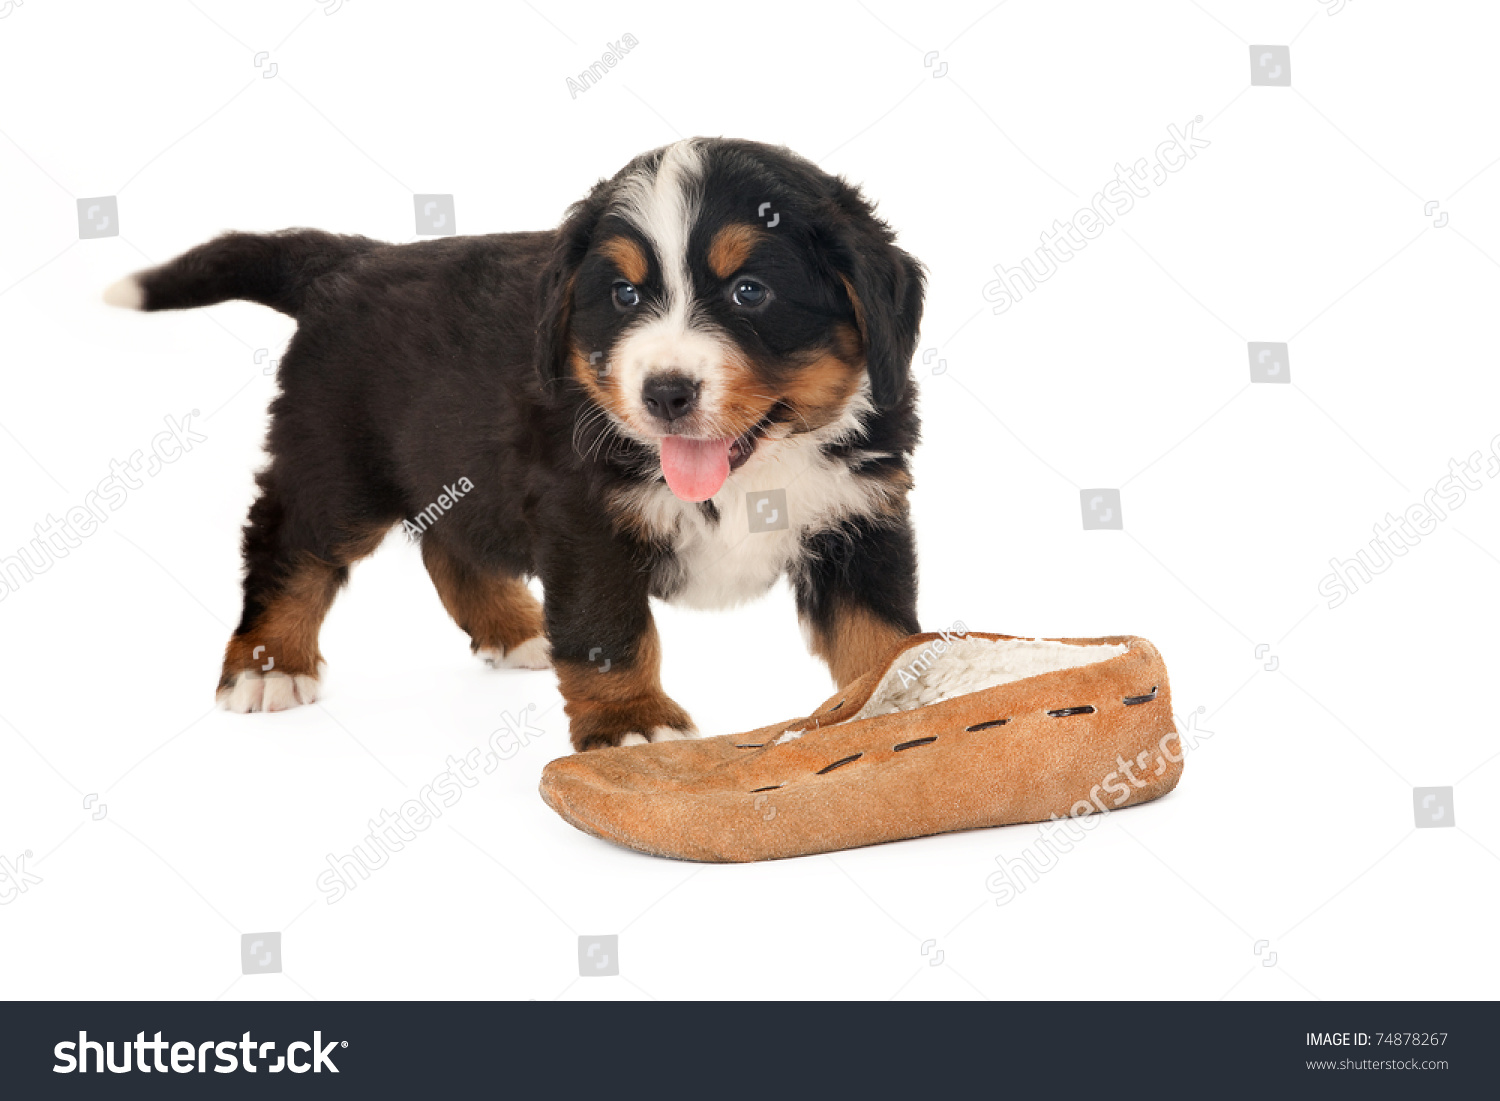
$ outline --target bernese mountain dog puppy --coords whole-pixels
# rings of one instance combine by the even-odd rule
[[[641,155],[572,206],[557,230],[442,238],[401,245],[310,230],[225,235],[109,288],[107,302],[149,311],[194,308],[239,298],[291,315],[299,325],[279,365],[264,468],[243,534],[244,611],[225,653],[217,699],[231,711],[279,710],[314,701],[320,689],[319,626],[356,560],[373,552],[393,526],[419,532],[422,556],[442,603],[482,657],[497,665],[556,669],[576,750],[697,736],[690,716],[663,691],[651,597],[701,608],[730,608],[790,578],[807,642],[842,686],[863,672],[893,643],[916,630],[916,560],[907,499],[918,426],[910,367],[922,314],[924,272],[856,188],[785,149],[742,140],[690,139]],[[525,583],[540,578],[541,605]]]

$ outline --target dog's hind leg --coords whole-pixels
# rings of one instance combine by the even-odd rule
[[[374,551],[388,530],[388,525],[364,525],[356,532],[321,532],[325,518],[293,517],[275,486],[270,470],[257,478],[261,493],[251,507],[243,538],[245,570],[242,618],[227,646],[216,700],[231,712],[278,711],[313,702],[318,697],[321,656],[317,642],[321,625],[339,589],[347,582],[350,564]]]
[[[471,651],[492,666],[538,670],[550,668],[549,649],[545,636],[542,607],[520,577],[477,569],[429,534],[422,541],[422,556],[440,599],[452,618],[471,638]]]

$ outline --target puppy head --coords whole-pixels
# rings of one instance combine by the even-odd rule
[[[715,495],[731,471],[752,460],[763,444],[826,428],[870,403],[888,409],[904,400],[922,311],[923,275],[919,264],[893,244],[893,234],[854,187],[785,150],[743,141],[692,138],[638,158],[569,211],[546,277],[537,345],[538,366],[544,380],[575,383],[605,412],[620,432],[659,452],[667,484],[683,500],[705,500]]]

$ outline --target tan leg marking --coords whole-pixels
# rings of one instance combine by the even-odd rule
[[[335,548],[336,564],[307,553],[293,564],[278,590],[267,601],[249,630],[231,637],[227,645],[217,692],[218,703],[233,711],[278,711],[315,701],[319,690],[318,674],[322,658],[318,643],[320,627],[342,584],[341,572],[348,564],[375,551],[389,530],[381,526]]]
[[[873,668],[907,636],[905,632],[863,608],[837,609],[831,627],[824,629],[814,628],[812,650],[827,663],[837,685],[842,688]]]
[[[316,675],[321,656],[318,646],[319,630],[338,590],[337,567],[309,555],[298,564],[246,633],[233,636],[226,647],[220,686],[225,687],[235,674],[247,670],[284,672],[289,675]]]
[[[641,740],[665,740],[673,730],[680,735],[694,730],[690,715],[666,695],[660,684],[660,642],[653,622],[638,642],[635,654],[625,663],[610,657],[610,668],[603,670],[604,656],[595,664],[573,661],[555,662],[560,687],[570,721],[572,743],[577,751],[617,745],[629,734],[641,735]]]
[[[436,542],[426,539],[422,545],[423,559],[443,605],[453,619],[471,638],[471,649],[477,653],[491,649],[502,655],[508,654],[520,645],[543,635],[544,629],[542,608],[522,579],[501,574],[485,575],[459,560]]]

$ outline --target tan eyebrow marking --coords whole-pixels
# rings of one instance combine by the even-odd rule
[[[762,235],[758,228],[742,224],[734,224],[723,227],[715,233],[708,251],[709,264],[715,275],[721,279],[727,278],[743,267]]]
[[[639,243],[628,237],[616,236],[605,240],[599,247],[599,252],[613,263],[624,278],[634,284],[641,284],[646,280],[648,271],[648,260]]]

